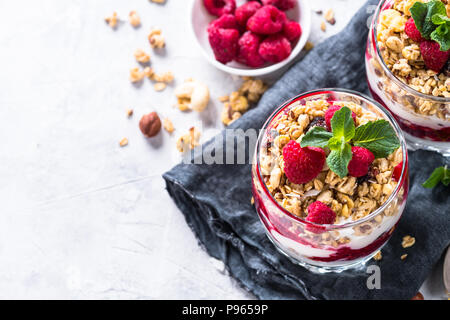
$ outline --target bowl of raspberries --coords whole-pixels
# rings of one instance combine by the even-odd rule
[[[202,52],[209,62],[221,70],[232,74],[244,76],[257,76],[266,75],[282,68],[294,60],[305,45],[309,36],[311,23],[311,12],[306,0],[262,0],[256,1],[234,0],[193,0],[191,20],[193,31]]]

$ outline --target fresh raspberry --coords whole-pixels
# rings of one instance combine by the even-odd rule
[[[351,176],[356,177],[360,177],[364,176],[368,173],[370,164],[371,165],[375,158],[372,152],[367,149],[360,147],[355,146],[351,148],[352,154],[352,158],[348,165],[348,171]]]
[[[245,27],[249,18],[255,14],[257,10],[261,8],[263,6],[257,1],[250,1],[246,3],[245,3],[237,8],[235,12],[235,15],[237,20],[240,25]]]
[[[393,172],[392,179],[398,182],[400,178],[402,170],[403,164],[403,162],[400,162],[396,167],[395,165]]]
[[[340,110],[343,107],[338,105],[334,105],[330,107],[329,107],[325,113],[325,119],[328,132],[332,130],[331,125],[331,120],[333,117],[336,111]],[[351,114],[356,126],[356,115],[352,110],[352,114]]]
[[[233,60],[237,57],[238,50],[239,30],[233,29],[211,28],[209,31],[209,42],[214,53],[216,60],[224,64],[229,62]]]
[[[420,50],[424,61],[426,66],[430,69],[436,72],[440,72],[440,71],[444,66],[449,58],[449,54],[450,50],[448,51],[440,51],[440,47],[439,43],[432,41],[422,41],[420,44]]]
[[[260,43],[260,37],[256,34],[250,31],[246,31],[241,37],[238,42],[239,46],[238,61],[243,63],[251,67],[260,67],[264,65],[265,61],[260,55],[258,51]]]
[[[282,30],[283,26],[287,19],[285,13],[277,9],[276,7],[270,5],[262,7],[255,12],[254,15],[249,18],[247,22],[247,28],[253,32],[265,35],[269,35],[277,33]]]
[[[290,21],[286,23],[285,22],[283,29],[283,33],[286,38],[292,43],[295,43],[300,37],[302,33],[302,30],[300,24],[294,21]]]
[[[268,37],[261,42],[259,49],[259,53],[263,59],[270,62],[275,63],[282,61],[290,55],[292,50],[290,42],[281,34],[276,34],[278,35],[273,35]]]
[[[284,171],[288,179],[295,184],[307,183],[316,177],[321,171],[325,162],[325,153],[323,149],[315,147],[308,147],[302,148],[299,143],[294,140],[292,140],[282,149],[284,165]]]
[[[273,5],[277,7],[279,9],[285,11],[294,8],[296,3],[296,0],[262,0],[263,5]]]
[[[234,15],[230,14],[225,14],[210,23],[208,27],[208,31],[209,33],[211,29],[219,29],[217,28],[226,29],[238,29],[239,27],[238,23]]]
[[[306,220],[313,223],[320,224],[333,224],[335,220],[336,216],[336,213],[325,204],[319,201],[315,201],[309,205],[307,209],[308,213]]]
[[[223,15],[224,14],[233,14],[235,10],[236,6],[235,0],[203,0],[204,5],[208,12],[212,15],[218,16],[219,17]]]
[[[336,213],[326,205],[319,201],[315,201],[308,206],[307,210],[308,214],[306,218],[307,221],[317,224],[333,224],[336,217]],[[306,228],[309,232],[320,233],[324,232],[325,228],[324,226],[314,226],[308,225]]]
[[[416,26],[413,18],[411,18],[406,22],[405,27],[405,32],[408,36],[411,39],[417,42],[421,42],[425,40],[422,36],[420,32],[417,28]]]

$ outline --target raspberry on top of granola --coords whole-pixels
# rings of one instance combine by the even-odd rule
[[[272,122],[270,132],[267,136],[260,154],[260,167],[267,188],[277,202],[288,211],[297,216],[315,223],[337,224],[359,219],[368,215],[382,205],[389,197],[395,188],[399,179],[398,167],[402,168],[402,152],[399,141],[394,130],[386,120],[381,119],[374,113],[363,108],[355,102],[316,100],[301,104],[299,100],[288,106],[288,111],[277,116]]]
[[[450,49],[450,4],[449,0],[395,0],[390,8],[384,9],[380,14],[380,18],[377,27],[377,40],[381,55],[387,66],[397,78],[412,88],[422,93],[440,97],[450,97],[450,65],[449,61]]]

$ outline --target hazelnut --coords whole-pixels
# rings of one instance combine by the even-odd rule
[[[144,136],[148,137],[148,138],[156,136],[159,132],[161,128],[161,121],[159,117],[156,112],[152,112],[143,116],[141,119],[139,123],[139,127]]]
[[[424,300],[424,297],[421,292],[419,292],[410,300]]]

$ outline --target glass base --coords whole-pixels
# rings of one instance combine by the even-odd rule
[[[434,151],[440,153],[444,156],[446,157],[450,157],[450,142],[438,142],[426,140],[415,137],[404,131],[403,132],[407,143],[408,149],[413,151],[421,149],[424,150]]]
[[[342,261],[342,264],[336,266],[314,265],[308,262],[299,259],[294,257],[278,246],[277,244],[270,234],[266,232],[266,234],[269,239],[274,245],[277,250],[295,264],[299,265],[303,267],[309,271],[320,274],[329,273],[340,273],[351,269],[357,271],[364,269],[367,262],[372,259],[375,254],[384,247],[384,245],[370,255],[360,259],[348,262]]]

